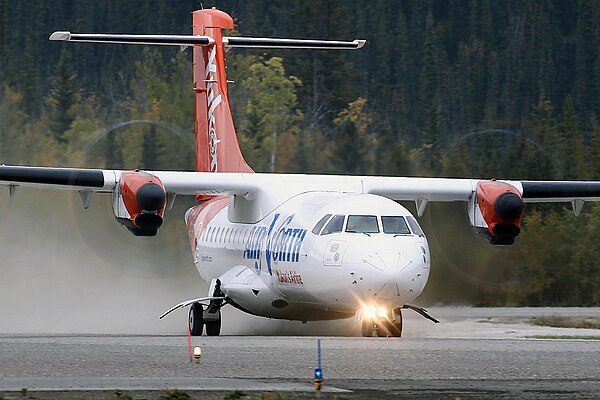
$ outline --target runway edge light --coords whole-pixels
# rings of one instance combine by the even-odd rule
[[[193,350],[193,353],[194,363],[198,364],[200,363],[201,353],[201,347],[199,346],[195,346]]]
[[[315,368],[313,383],[314,381],[315,389],[316,391],[320,391],[322,386],[323,378],[323,372],[321,366],[321,341],[320,337],[317,341],[317,357],[318,365],[316,369]]]

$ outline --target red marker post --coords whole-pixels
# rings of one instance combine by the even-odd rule
[[[191,334],[189,326],[188,325],[187,330],[188,347],[189,359],[190,363],[194,362],[193,361],[193,352],[191,338]]]

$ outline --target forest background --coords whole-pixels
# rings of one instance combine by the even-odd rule
[[[204,7],[216,6],[234,17],[237,29],[231,35],[351,40],[359,37],[369,41],[360,51],[262,51],[234,50],[227,54],[232,109],[242,150],[251,167],[259,171],[524,179],[600,179],[600,2],[580,0],[493,0],[263,1],[224,0],[203,2]],[[118,45],[64,44],[46,40],[54,30],[95,33],[153,33],[190,34],[191,12],[201,7],[198,1],[168,1],[0,0],[0,162],[6,164],[83,167],[194,170],[191,51]],[[492,247],[470,230],[464,204],[430,204],[421,220],[433,251],[430,283],[422,297],[429,303],[465,303],[481,305],[600,306],[600,205],[587,204],[577,218],[569,206],[527,206],[522,232],[514,246],[505,248]],[[180,220],[162,229],[158,237],[171,238],[169,230],[184,230]],[[188,263],[189,251],[179,255]]]

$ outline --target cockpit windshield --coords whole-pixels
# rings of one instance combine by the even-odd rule
[[[382,216],[381,219],[383,228],[383,232],[387,234],[393,234],[406,235],[411,234],[410,230],[404,217],[400,216]]]
[[[379,233],[379,228],[376,216],[370,215],[348,215],[348,221],[346,229],[346,232],[359,233]]]
[[[311,232],[316,235],[318,235],[325,224],[329,219],[331,216],[331,214],[327,214],[318,222],[312,230]]]
[[[409,235],[414,234],[423,237],[423,233],[416,221],[412,217],[396,216],[354,215],[347,216],[340,214],[333,215],[331,214],[325,214],[317,223],[312,230],[312,233],[316,235],[328,235],[334,233],[342,232],[344,227],[344,223],[347,217],[345,232],[352,233],[356,233],[375,234],[381,231],[386,234],[397,235]],[[379,218],[381,221],[381,229],[380,227]]]
[[[407,217],[408,221],[408,222],[414,234],[418,235],[419,236],[425,236],[422,230],[414,218],[410,216]]]
[[[345,216],[343,215],[335,215],[327,224],[321,233],[321,235],[325,235],[337,232],[342,232]]]

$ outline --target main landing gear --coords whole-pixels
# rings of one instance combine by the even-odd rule
[[[203,332],[204,327],[206,327],[206,336],[219,336],[221,328],[221,307],[227,304],[227,303],[220,299],[213,299],[206,308],[200,303],[193,303],[190,309],[188,322],[190,335],[195,336],[201,336]],[[212,297],[223,297],[224,295],[220,289],[220,281],[217,279],[214,292]]]
[[[199,303],[193,303],[189,312],[189,331],[192,336],[201,336],[205,326],[206,328],[206,336],[219,336],[221,328],[221,315],[220,308],[214,313],[209,313],[210,305],[205,309],[203,305]]]
[[[403,325],[402,309],[410,309],[416,312],[435,323],[439,323],[438,320],[430,316],[424,308],[411,305],[404,305],[401,307],[397,307],[388,312],[381,312],[363,313],[362,318],[361,332],[363,337],[371,337],[374,335],[378,337],[401,337],[402,333]]]

